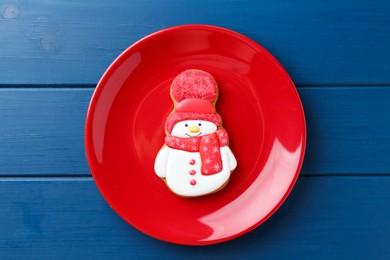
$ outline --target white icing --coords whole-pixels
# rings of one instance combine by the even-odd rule
[[[169,153],[171,149],[169,147],[165,146],[163,146],[157,155],[154,166],[155,173],[161,178],[166,178],[167,164],[169,157]]]
[[[176,149],[168,148],[170,150],[166,172],[166,181],[169,188],[175,193],[179,195],[188,197],[199,196],[207,194],[217,190],[223,186],[228,181],[231,172],[229,166],[229,157],[225,150],[221,148],[221,153],[223,169],[221,172],[211,175],[201,175],[201,161],[199,152],[188,152]],[[191,185],[190,181],[194,179],[196,181],[196,185]],[[191,170],[195,170],[196,174],[191,176],[190,172]],[[191,165],[189,161],[195,159],[195,164]]]
[[[233,154],[228,146],[220,147],[222,163],[222,171],[211,175],[201,175],[201,158],[199,152],[190,152],[171,148],[164,146],[159,152],[156,158],[154,169],[157,175],[161,178],[166,178],[166,182],[169,188],[175,193],[182,196],[191,197],[199,196],[211,193],[222,187],[228,180],[232,171],[237,167],[237,162]],[[191,120],[187,120],[176,123],[171,134],[178,137],[187,138],[193,136],[210,134],[216,131],[217,127],[212,123],[207,121]],[[194,129],[190,130],[191,126],[199,127],[199,132]],[[189,163],[192,159],[196,162],[193,164]],[[196,171],[194,175],[190,174],[190,171]]]
[[[222,149],[223,148],[227,154],[229,159],[229,167],[232,172],[237,166],[237,162],[235,157],[231,150],[228,146],[225,146],[220,149]]]
[[[172,136],[175,136],[183,138],[188,138],[196,136],[201,136],[213,133],[217,130],[217,126],[213,123],[208,121],[198,120],[185,120],[179,122],[175,124],[171,132]],[[200,131],[196,131],[194,130],[199,130]]]

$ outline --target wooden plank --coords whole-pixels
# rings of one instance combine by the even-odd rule
[[[0,89],[0,157],[2,161],[0,165],[0,175],[16,176],[22,175],[85,175],[89,173],[84,150],[84,125],[86,112],[93,89],[87,88],[44,88],[40,89],[20,88]],[[390,152],[390,121],[385,119],[390,118],[390,87],[374,87],[300,87],[299,91],[306,113],[308,136],[306,157],[302,171],[302,175],[325,174],[389,174]]]
[[[390,174],[390,167],[390,121],[390,87],[374,87],[370,88],[362,87],[353,88],[343,87],[328,88],[324,87],[319,89],[315,88],[300,88],[299,93],[303,103],[307,124],[307,147],[305,160],[302,172],[306,174],[363,174],[368,172],[378,174]]]
[[[83,135],[85,117],[93,89],[68,89],[64,88],[38,89],[34,88],[14,89],[0,89],[0,120],[1,124],[0,131],[0,175],[20,175],[71,174],[85,174],[89,172],[85,157]]]
[[[2,259],[79,259],[83,258],[104,259],[137,259],[141,258],[210,259],[252,259],[260,257],[267,259],[346,259],[385,259],[390,253],[388,242],[390,240],[389,211],[390,194],[389,190],[390,180],[388,176],[378,177],[312,177],[300,178],[290,197],[276,214],[263,225],[246,235],[227,243],[206,247],[184,247],[161,242],[146,236],[125,223],[114,213],[102,198],[90,178],[55,178],[51,179],[39,178],[13,178],[0,180],[0,250]]]
[[[390,84],[390,18],[389,14],[390,2],[385,0],[367,1],[307,1],[242,1],[230,0],[226,1],[212,0],[208,1],[206,6],[200,1],[185,2],[177,0],[125,1],[85,1],[81,3],[74,1],[43,1],[11,0],[0,3],[0,84],[96,84],[101,75],[118,54],[137,40],[155,31],[172,26],[191,23],[210,24],[225,27],[239,32],[250,37],[271,51],[287,69],[297,84]]]

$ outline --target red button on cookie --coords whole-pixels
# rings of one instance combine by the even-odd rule
[[[195,164],[195,160],[193,159],[192,158],[189,162],[190,165],[194,165]]]
[[[191,185],[196,185],[196,180],[195,179],[191,179],[190,182]]]
[[[194,170],[190,170],[189,173],[191,175],[195,175],[196,173],[196,171]]]

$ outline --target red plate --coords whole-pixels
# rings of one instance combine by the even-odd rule
[[[85,134],[86,151],[90,168],[99,190],[112,208],[130,224],[144,233],[161,240],[179,244],[194,245],[214,244],[238,237],[260,225],[276,211],[289,194],[298,176],[303,161],[306,139],[304,114],[300,100],[294,85],[287,73],[273,56],[262,47],[247,37],[223,28],[201,25],[187,25],[162,30],[146,37],[131,46],[118,57],[103,75],[93,95],[87,115]],[[164,123],[173,106],[169,93],[170,84],[175,76],[186,69],[202,69],[214,76],[219,85],[219,96],[216,109],[223,118],[223,126],[229,132],[230,146],[238,162],[238,167],[233,173],[227,186],[217,193],[197,198],[184,198],[174,195],[154,172],[154,160],[164,141]]]

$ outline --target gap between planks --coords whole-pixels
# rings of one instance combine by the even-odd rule
[[[6,175],[0,175],[0,182],[10,181],[11,182],[15,182],[22,181],[20,182],[42,181],[93,181],[93,177],[87,174],[73,175],[67,175],[63,174],[59,175],[52,175],[46,174],[44,175],[28,175],[30,176],[22,175],[12,175],[14,176]],[[304,175],[300,175],[299,178],[329,178],[327,177],[336,178],[343,177],[354,178],[365,178],[370,177],[368,178],[383,177],[390,177],[390,172],[385,174],[328,174]]]

